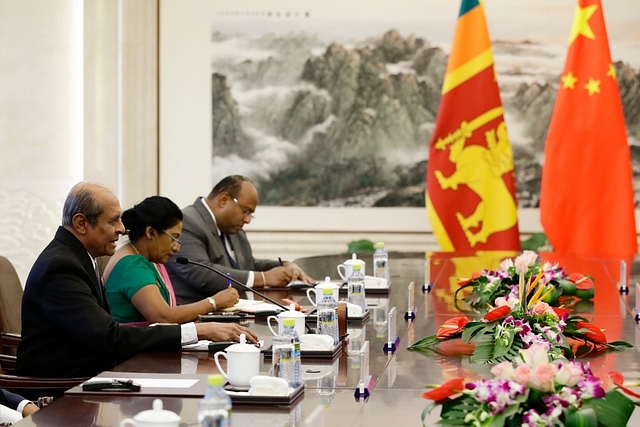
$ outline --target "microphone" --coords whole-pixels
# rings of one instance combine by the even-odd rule
[[[184,265],[191,264],[199,266],[207,269],[221,276],[239,286],[247,291],[257,295],[275,305],[281,308],[285,311],[289,311],[289,307],[287,307],[279,303],[263,294],[248,286],[244,284],[230,276],[212,267],[202,263],[194,261],[192,261],[185,257],[176,257],[176,263]],[[315,331],[305,322],[305,328],[309,334],[315,334]]]

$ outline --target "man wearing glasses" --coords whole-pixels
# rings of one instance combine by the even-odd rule
[[[250,244],[243,229],[244,225],[250,223],[259,200],[257,189],[248,178],[238,175],[232,175],[224,178],[215,186],[206,198],[199,197],[193,204],[183,209],[183,231],[180,239],[181,245],[180,251],[166,265],[172,282],[178,303],[185,304],[200,300],[224,289],[229,285],[226,279],[203,267],[191,264],[177,264],[176,259],[180,257],[208,265],[224,273],[230,273],[231,277],[250,287],[281,287],[295,280],[314,282],[295,263],[253,258]],[[238,287],[238,291],[243,295],[244,290]]]

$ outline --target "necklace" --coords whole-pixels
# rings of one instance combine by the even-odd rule
[[[140,254],[140,253],[131,241],[129,241],[129,245],[133,248],[136,254]]]

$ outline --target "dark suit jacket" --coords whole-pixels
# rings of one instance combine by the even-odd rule
[[[16,410],[18,406],[25,398],[21,396],[0,388],[0,404],[11,409]]]
[[[211,266],[225,273],[230,273],[233,278],[243,283],[247,282],[250,271],[266,271],[279,265],[278,261],[274,260],[254,259],[251,247],[244,231],[229,235],[240,270],[233,269],[227,257],[221,240],[217,232],[217,228],[209,212],[203,204],[200,197],[193,204],[183,209],[183,230],[180,239],[182,245],[179,253],[170,259],[166,266],[179,304],[191,303],[213,295],[227,287],[226,279],[202,267],[195,265],[185,265],[177,264],[176,259],[181,256]],[[244,296],[244,289],[236,287],[240,294]]]
[[[104,292],[97,280],[90,255],[78,239],[65,228],[60,227],[51,243],[41,253],[30,272],[25,286],[22,304],[22,340],[18,347],[17,362],[17,374],[44,377],[75,377],[92,376],[111,368],[142,351],[180,349],[181,335],[180,325],[166,325],[150,327],[127,327],[116,324],[110,313]]]

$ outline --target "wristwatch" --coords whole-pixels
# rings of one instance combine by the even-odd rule
[[[209,297],[207,299],[210,304],[211,304],[213,313],[214,312],[217,311],[217,305],[214,299],[215,298]]]

